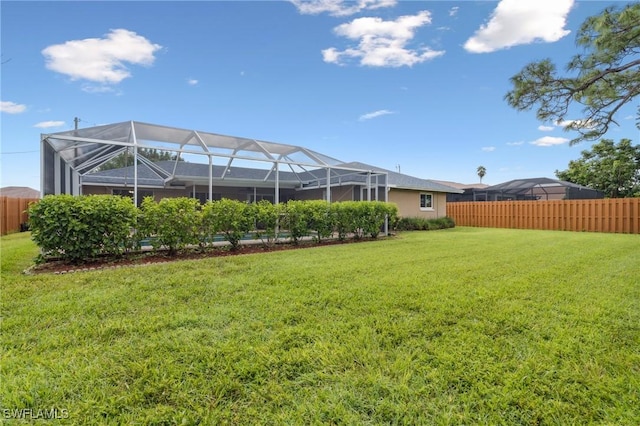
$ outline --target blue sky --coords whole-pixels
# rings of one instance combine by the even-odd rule
[[[359,161],[422,178],[470,183],[479,181],[475,171],[480,164],[488,170],[483,182],[494,184],[517,178],[552,177],[592,144],[568,145],[573,136],[552,123],[540,123],[533,112],[516,112],[502,99],[510,87],[509,78],[531,61],[549,57],[561,67],[577,52],[574,34],[584,19],[620,2],[557,0],[447,1],[319,0],[313,1],[77,2],[0,2],[2,23],[1,112],[2,186],[27,186],[40,189],[40,134],[72,129],[77,116],[82,127],[133,120],[296,145],[301,145],[345,161]],[[634,104],[624,108],[607,137],[616,140],[627,137],[638,143]],[[569,119],[581,119],[577,109]]]

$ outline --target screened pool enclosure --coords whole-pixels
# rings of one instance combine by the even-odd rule
[[[125,191],[131,194],[135,203],[151,189],[168,196],[187,194],[213,200],[220,191],[216,188],[239,188],[249,194],[253,191],[255,201],[257,194],[273,194],[268,199],[276,203],[282,201],[281,196],[286,193],[286,198],[314,198],[332,201],[332,193],[350,187],[351,199],[388,201],[388,172],[379,170],[369,170],[357,167],[357,163],[345,163],[331,157],[303,147],[219,134],[132,121],[124,122],[41,135],[41,180],[42,195],[55,194],[81,195],[89,188],[108,188],[113,193]],[[141,153],[150,150],[171,154],[169,160],[153,161]],[[124,156],[127,160],[119,167],[106,169],[105,165]]]

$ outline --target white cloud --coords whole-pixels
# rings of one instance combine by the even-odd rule
[[[48,46],[41,51],[45,57],[47,69],[69,76],[73,80],[85,80],[105,84],[116,84],[132,75],[125,64],[142,65],[151,66],[155,60],[154,53],[162,47],[133,32],[123,29],[114,29],[103,38],[92,38],[68,41],[62,44]]]
[[[451,17],[456,16],[459,10],[459,7],[457,6],[453,6],[449,11],[449,16]]]
[[[187,79],[187,84],[193,86],[197,85],[200,82],[196,79]]]
[[[546,136],[531,142],[529,142],[533,145],[545,147],[564,144],[570,141],[568,140],[570,139],[559,137]]]
[[[355,1],[335,0],[290,0],[297,8],[300,13],[305,14],[313,14],[328,13],[334,16],[346,16],[354,14],[364,10],[372,10],[381,8],[395,6],[398,0],[359,0]]]
[[[17,104],[13,102],[9,101],[0,101],[0,111],[5,113],[14,114],[18,114],[23,112],[26,111],[26,105],[21,104]]]
[[[489,147],[482,147],[481,150],[485,152],[492,152],[496,150],[496,147],[492,146],[487,146]]]
[[[358,47],[350,47],[345,50],[340,51],[333,47],[326,49],[322,51],[324,61],[329,63],[344,64],[345,60],[358,58],[361,65],[377,67],[391,67],[410,66],[443,55],[445,51],[435,51],[426,47],[415,49],[407,49],[406,45],[414,36],[417,28],[431,23],[431,16],[429,11],[422,11],[415,15],[408,15],[400,17],[394,21],[385,21],[378,17],[365,17],[356,19],[348,23],[342,24],[333,29],[336,34],[359,42]]]
[[[39,128],[44,128],[61,127],[65,125],[65,121],[44,121],[46,122],[41,122],[34,125],[34,127]]]
[[[519,146],[524,144],[524,141],[517,141],[515,142],[507,142],[506,145],[511,146]]]
[[[538,130],[546,132],[554,130],[555,127],[554,126],[550,126],[540,125],[539,127],[538,125]]]
[[[486,53],[523,44],[529,44],[537,41],[554,42],[569,34],[569,30],[564,29],[567,16],[575,0],[501,0],[492,14],[488,23],[481,26],[472,37],[468,39],[464,46],[467,51],[474,53]]]
[[[596,123],[592,120],[586,119],[588,120],[581,120],[565,120],[556,122],[557,125],[566,128],[574,130],[583,129],[589,129],[595,127]]]
[[[379,110],[361,115],[359,118],[359,121],[363,121],[368,120],[385,115],[394,114],[394,113],[395,112],[384,109],[385,110]]]

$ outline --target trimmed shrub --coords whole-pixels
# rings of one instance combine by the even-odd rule
[[[274,245],[277,238],[278,237],[277,230],[282,212],[283,209],[281,204],[274,204],[266,200],[261,200],[251,205],[255,219],[255,237],[261,240],[265,247],[270,247]]]
[[[100,255],[118,255],[133,247],[132,230],[136,223],[136,208],[129,198],[101,195],[80,196],[62,195],[48,195],[37,203],[31,205],[29,209],[29,223],[33,241],[41,248],[41,257],[58,256],[72,264],[93,259]]]
[[[363,227],[363,234],[368,235],[372,238],[377,238],[379,234],[383,229],[384,224],[387,217],[389,218],[390,223],[393,221],[397,213],[397,207],[393,204],[389,203],[372,201],[373,202],[364,202],[362,207],[360,210],[363,215],[362,225]]]
[[[347,201],[343,202],[331,203],[331,208],[335,221],[335,231],[337,232],[339,241],[345,240],[349,234],[354,233],[356,227],[354,201]]]
[[[152,197],[145,197],[141,205],[140,226],[139,230],[142,235],[151,238],[151,243],[154,249],[167,248],[170,255],[174,255],[180,250],[189,245],[194,245],[200,243],[199,234],[202,219],[199,202],[195,199],[186,197],[174,198],[165,198],[156,203]]]
[[[224,236],[225,240],[229,242],[234,250],[238,248],[240,241],[244,238],[246,234],[253,230],[255,222],[255,211],[250,205],[245,202],[223,198],[217,201],[208,201],[203,208],[203,228],[206,229],[207,235],[213,236],[220,233]]]
[[[333,213],[335,230],[340,240],[346,239],[349,234],[353,234],[354,238],[359,239],[369,236],[375,239],[383,229],[385,218],[389,217],[389,224],[395,223],[397,215],[397,207],[395,204],[378,201],[346,201],[331,204],[331,208]]]
[[[307,226],[310,231],[315,231],[316,233],[315,240],[319,242],[329,237],[333,234],[335,225],[335,217],[333,213],[329,202],[321,200],[311,200],[303,202],[304,212],[306,216]]]
[[[307,210],[305,206],[306,201],[290,200],[284,206],[284,214],[282,224],[283,228],[289,231],[290,239],[294,244],[298,244],[301,238],[309,235],[310,231]]]

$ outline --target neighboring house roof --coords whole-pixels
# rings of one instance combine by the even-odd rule
[[[407,189],[429,191],[449,193],[462,193],[463,191],[459,189],[442,183],[438,181],[418,178],[359,162],[351,162],[340,164],[344,166],[387,173],[389,177],[389,186],[401,189]]]
[[[29,187],[13,186],[6,187],[0,188],[0,195],[12,198],[40,198],[40,191],[34,189]]]
[[[492,198],[498,197],[502,198],[525,199],[594,199],[603,198],[604,194],[600,191],[576,184],[570,182],[547,178],[533,178],[529,179],[518,179],[495,185],[482,189],[474,189],[474,196],[484,194]]]
[[[594,189],[569,182],[548,178],[541,177],[541,178],[518,179],[491,186],[485,188],[486,191],[495,192],[522,193],[529,191],[533,188],[551,188],[566,187],[584,190],[594,191]]]

